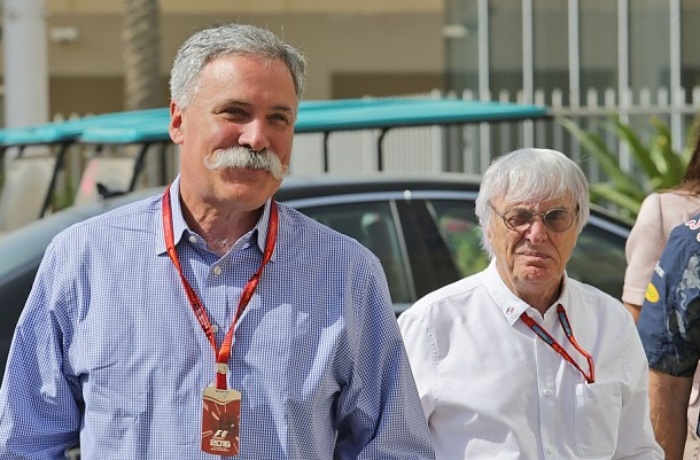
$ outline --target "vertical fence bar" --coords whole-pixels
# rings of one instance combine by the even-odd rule
[[[564,131],[561,125],[555,122],[554,121],[552,130],[553,132],[553,148],[564,153],[566,150],[564,143]],[[563,103],[563,95],[561,89],[555,89],[551,95],[551,109],[554,114],[563,115],[568,115],[564,112]]]
[[[681,45],[682,37],[681,4],[681,0],[669,0],[670,40],[670,80],[671,102],[673,109],[671,116],[670,125],[672,137],[672,146],[674,150],[679,151],[684,147],[685,141],[682,134],[683,128],[683,115],[681,112],[685,102],[685,95],[682,87],[681,76]]]
[[[592,88],[587,91],[585,105],[586,110],[590,113],[599,113],[599,107],[598,94],[595,89]],[[601,179],[600,171],[597,162],[589,161],[594,158],[587,157],[586,160],[586,168],[590,182],[593,183],[599,182]],[[596,119],[593,117],[586,117],[584,126],[584,119],[582,118],[580,122],[581,125],[586,127],[587,130],[592,131],[597,130]],[[581,158],[580,144],[576,143],[576,155]]]
[[[623,122],[629,122],[629,110],[631,102],[630,97],[629,64],[629,0],[618,0],[618,73],[618,91],[620,111],[620,117]],[[624,141],[620,140],[619,145],[619,161],[623,170],[630,170],[631,166],[631,161],[629,147]]]
[[[523,56],[523,102],[529,104],[533,102],[534,86],[534,37],[533,14],[533,4],[532,0],[522,0],[522,22],[523,48],[522,52]],[[532,121],[525,121],[523,124],[523,140],[524,146],[533,146],[533,125]]]
[[[490,92],[490,69],[489,56],[490,48],[489,25],[489,11],[488,0],[479,0],[478,5],[478,75],[479,95],[481,99],[485,100],[484,95]]]
[[[547,133],[546,124],[541,122],[535,122],[535,146],[545,146],[550,145],[547,138]],[[535,105],[546,106],[546,94],[544,90],[540,89],[535,91],[534,97],[534,101]]]
[[[568,5],[568,45],[569,83],[570,105],[575,106],[579,104],[581,91],[580,82],[580,34],[579,29],[580,25],[579,4],[579,0],[569,0]]]
[[[478,45],[479,55],[478,59],[479,63],[479,98],[484,101],[491,100],[489,65],[490,61],[489,12],[489,0],[479,0],[478,5]],[[490,163],[491,150],[490,135],[490,128],[488,124],[484,123],[479,125],[479,133],[478,137],[479,145],[479,159],[478,172],[483,172]]]

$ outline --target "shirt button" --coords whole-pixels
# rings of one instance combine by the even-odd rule
[[[196,236],[192,235],[189,238],[190,243],[194,243],[193,244],[197,243],[197,239]]]
[[[218,327],[216,324],[212,324],[211,327],[211,329],[213,333],[217,333],[219,328]]]
[[[550,455],[552,455],[554,450],[551,446],[548,446],[547,449],[547,453]]]
[[[543,391],[543,395],[546,397],[548,397],[552,395],[552,390],[550,389],[546,389]]]
[[[218,276],[219,275],[220,275],[222,271],[221,266],[215,266],[213,270],[214,274]]]

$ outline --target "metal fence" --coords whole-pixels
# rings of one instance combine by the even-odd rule
[[[551,148],[564,152],[580,164],[592,182],[606,180],[597,164],[555,119],[566,116],[586,130],[600,133],[610,149],[618,154],[621,168],[635,172],[635,166],[626,145],[613,134],[605,130],[601,122],[612,115],[617,115],[630,124],[643,141],[653,133],[651,118],[656,117],[671,128],[673,149],[680,151],[687,145],[700,101],[700,86],[672,97],[669,90],[629,92],[622,97],[613,89],[602,91],[588,91],[582,105],[564,105],[565,100],[577,101],[579,97],[566,97],[562,90],[536,91],[534,103],[548,106],[554,117],[548,120],[517,122],[485,123],[451,127],[421,127],[393,128],[386,133],[383,143],[384,172],[413,175],[434,172],[451,171],[481,174],[496,156],[518,148],[532,146]],[[346,175],[358,175],[376,172],[377,143],[381,130],[363,130],[331,133],[328,139],[329,155],[329,174]],[[295,138],[290,173],[296,175],[310,175],[323,173],[323,154],[324,142],[322,134],[298,134]],[[492,100],[507,102],[523,102],[523,93],[502,92],[491,96]],[[467,92],[460,95],[446,94],[436,90],[426,94],[411,95],[406,97],[460,97],[466,99],[477,99],[473,93]],[[174,175],[179,161],[172,158],[169,162],[169,174]],[[83,165],[76,163],[68,166],[70,171],[80,171]],[[72,115],[55,117],[61,119],[76,117]],[[81,161],[76,155],[71,161]],[[687,101],[681,104],[671,101]]]
[[[651,119],[655,117],[668,126],[672,134],[670,141],[676,151],[680,152],[687,146],[700,102],[700,86],[672,98],[669,90],[629,92],[621,98],[616,90],[590,91],[585,95],[585,105],[564,105],[563,100],[579,100],[579,97],[564,97],[563,91],[557,90],[550,92],[536,91],[534,103],[548,106],[554,116],[551,120],[478,124],[450,127],[394,128],[387,133],[383,146],[386,172],[416,174],[428,172],[455,171],[479,174],[486,169],[494,157],[518,148],[531,146],[551,148],[564,152],[580,164],[592,182],[606,180],[597,164],[557,121],[557,117],[568,117],[585,130],[598,132],[612,151],[617,152],[621,168],[634,173],[635,166],[627,145],[605,128],[602,122],[614,114],[629,124],[644,142],[654,133]],[[380,134],[379,130],[332,133],[329,138],[330,161],[328,170],[332,174],[362,174],[376,171],[377,140]],[[292,174],[313,174],[322,172],[323,137],[319,134],[296,135],[291,168]],[[491,99],[506,102],[523,102],[522,92],[514,93],[500,92]],[[446,96],[474,99],[474,94],[466,92],[458,96],[450,93]],[[439,90],[420,97],[443,97]],[[686,101],[682,105],[673,101]]]

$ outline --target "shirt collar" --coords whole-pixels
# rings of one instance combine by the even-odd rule
[[[179,198],[179,184],[180,176],[178,175],[173,182],[170,188],[170,200],[171,204],[173,228],[174,242],[176,247],[189,230],[185,221],[182,211],[181,204]]]
[[[492,259],[490,264],[484,272],[486,288],[494,302],[503,313],[510,325],[513,326],[519,318],[522,313],[531,308],[526,302],[515,295],[505,283],[498,272],[495,259]],[[560,303],[567,308],[568,288],[566,271],[563,276],[564,280],[562,290],[559,298],[553,305]]]
[[[174,241],[174,245],[177,246],[183,238],[191,232],[184,218],[179,197],[179,184],[180,176],[178,175],[172,183],[169,191],[171,204]],[[264,254],[268,226],[270,218],[272,199],[268,199],[264,206],[263,212],[251,233],[251,237],[254,238],[259,250]],[[159,244],[159,254],[167,253],[165,245],[163,233],[161,224],[161,240]],[[275,260],[277,250],[272,253],[271,262]],[[279,239],[279,230],[278,232],[278,241]]]
[[[267,230],[268,230],[271,212],[272,199],[268,199],[264,206],[263,212],[260,217],[254,229],[254,234],[257,238],[257,244],[260,251],[264,254],[267,237]],[[278,229],[277,235],[277,242],[275,246],[275,249],[271,255],[270,262],[274,262],[276,258],[277,249],[279,242],[280,233]],[[278,217],[282,214],[278,212]],[[279,219],[278,221],[278,227],[279,229]],[[279,212],[279,205],[278,210]]]

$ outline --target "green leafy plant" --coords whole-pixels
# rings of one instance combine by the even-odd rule
[[[624,218],[635,219],[644,198],[651,192],[672,188],[682,181],[692,151],[686,148],[683,152],[677,152],[672,149],[671,134],[670,129],[662,121],[655,117],[650,120],[652,131],[646,142],[636,133],[630,125],[624,122],[617,116],[611,116],[601,121],[603,130],[614,134],[618,140],[626,143],[639,171],[625,171],[621,166],[616,153],[608,147],[599,132],[587,131],[568,118],[560,117],[556,119],[579,143],[586,152],[596,159],[601,169],[607,175],[607,181],[590,184],[591,202],[614,207]]]

